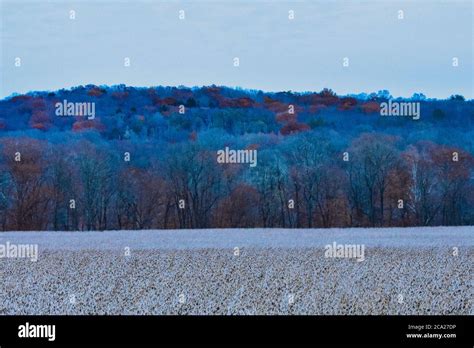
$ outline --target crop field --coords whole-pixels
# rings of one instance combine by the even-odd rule
[[[221,314],[225,315],[242,314],[328,314],[472,314],[474,236],[472,227],[423,228],[297,230],[267,229],[143,231],[77,232],[9,232],[0,234],[0,246],[38,245],[37,259],[8,255],[0,258],[0,314]],[[362,246],[363,255],[328,254],[327,249],[332,243],[345,246]]]

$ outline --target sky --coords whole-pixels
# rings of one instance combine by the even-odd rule
[[[268,0],[214,0],[176,1],[148,0],[92,1],[0,0],[0,97],[37,90],[54,90],[87,84],[106,85],[124,84],[135,86],[198,86],[215,84],[268,91],[318,91],[328,87],[341,95],[388,89],[394,97],[408,97],[417,91],[431,98],[445,98],[459,93],[469,99],[473,99],[473,1],[415,0],[397,1],[298,0],[294,1]],[[458,58],[458,67],[453,67],[453,57]],[[185,20],[179,18],[180,10],[184,10]],[[289,19],[289,10],[294,10],[294,19]],[[130,66],[124,66],[126,56],[130,59]],[[21,58],[21,66],[15,66],[16,58]],[[235,57],[239,57],[239,67],[234,66]],[[70,19],[70,10],[75,11],[75,19]],[[348,58],[349,66],[343,67],[344,58]],[[403,19],[399,19],[399,10],[403,10]]]

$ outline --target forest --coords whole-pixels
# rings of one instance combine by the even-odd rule
[[[474,225],[474,102],[456,94],[444,100],[431,99],[418,92],[409,98],[393,98],[387,90],[375,93],[340,96],[328,88],[318,92],[281,92],[275,93],[218,86],[196,87],[143,87],[86,85],[69,89],[14,95],[0,101],[0,230],[26,231],[31,230],[71,231],[141,229],[234,228],[268,227],[301,228]],[[419,118],[381,116],[380,104],[399,100],[419,103]],[[243,163],[223,163],[217,160],[217,153],[227,148],[256,151],[259,161],[253,166]],[[55,105],[67,105],[65,101],[94,107],[94,115],[58,115]]]

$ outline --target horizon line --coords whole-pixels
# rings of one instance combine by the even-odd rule
[[[247,88],[240,86],[216,85],[217,84],[205,85],[196,85],[191,87],[184,85],[163,85],[141,86],[122,84],[115,84],[111,85],[103,84],[96,84],[90,83],[88,84],[78,85],[52,90],[48,89],[42,90],[34,90],[23,93],[15,92],[9,95],[1,97],[0,101],[3,101],[11,99],[15,97],[30,95],[38,93],[55,93],[61,91],[72,91],[76,89],[88,87],[95,87],[112,89],[117,87],[126,88],[143,89],[166,88],[171,88],[195,90],[212,87],[225,88],[233,90],[240,90],[248,92],[259,92],[271,94],[286,93],[290,93],[296,96],[311,94],[319,94],[325,90],[332,91],[337,97],[352,97],[358,99],[367,99],[372,95],[376,95],[382,92],[387,92],[390,97],[386,100],[408,99],[410,100],[414,98],[416,94],[421,95],[425,98],[420,100],[431,101],[439,101],[448,100],[454,96],[462,96],[466,102],[474,101],[474,98],[469,98],[461,94],[454,93],[444,98],[430,97],[422,92],[414,92],[411,97],[397,96],[392,96],[389,90],[385,89],[381,89],[376,92],[356,92],[345,94],[339,94],[331,88],[325,87],[319,91],[311,90],[302,91],[286,90],[266,90],[251,88]]]

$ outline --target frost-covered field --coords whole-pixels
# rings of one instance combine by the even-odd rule
[[[473,314],[473,288],[474,227],[441,228],[420,228],[300,230],[217,230],[81,232],[16,232],[0,233],[0,244],[38,244],[39,251],[38,262],[20,258],[0,258],[0,314]],[[342,244],[363,244],[365,248],[365,261],[359,262],[352,258],[325,258],[325,245],[333,243]]]

